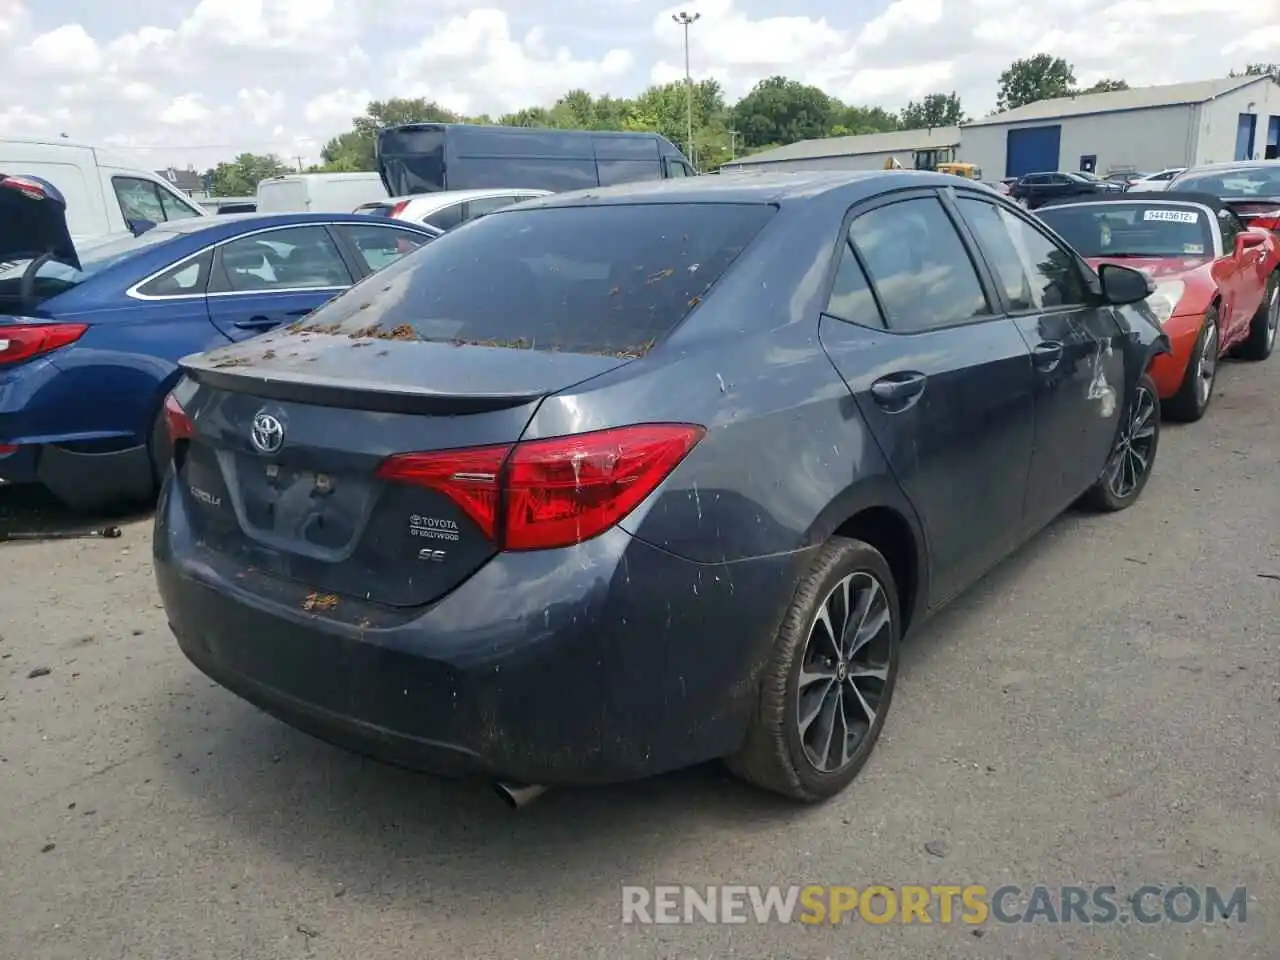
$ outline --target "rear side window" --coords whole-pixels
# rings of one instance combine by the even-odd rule
[[[916,332],[954,325],[992,314],[981,283],[966,249],[944,208],[935,197],[895,202],[858,216],[851,225],[850,237],[867,266],[870,277],[884,307],[889,329],[900,332]]]
[[[764,204],[651,204],[529,209],[497,212],[435,240],[380,273],[377,285],[364,284],[312,314],[305,327],[399,338],[623,355],[641,354],[671,331],[692,310],[776,211]]]
[[[425,216],[422,220],[425,224],[436,227],[442,230],[449,230],[463,222],[464,206],[463,202],[456,202]]]

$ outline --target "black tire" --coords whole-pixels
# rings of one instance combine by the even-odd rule
[[[1248,338],[1238,346],[1235,352],[1241,359],[1258,362],[1268,359],[1274,348],[1278,325],[1280,325],[1280,271],[1269,276],[1265,291],[1263,301],[1252,319]]]
[[[1159,445],[1161,410],[1157,388],[1150,376],[1144,373],[1140,378],[1122,418],[1111,453],[1099,478],[1081,500],[1086,507],[1102,512],[1114,512],[1125,509],[1137,501],[1148,481],[1156,459]],[[1131,450],[1145,455],[1145,466],[1132,484],[1116,483],[1117,470],[1126,471],[1135,461],[1126,458]],[[1141,446],[1134,439],[1140,432]],[[1129,476],[1125,472],[1121,478],[1125,479]]]
[[[1178,391],[1163,403],[1162,414],[1172,420],[1188,423],[1201,420],[1210,405],[1220,350],[1220,338],[1219,315],[1216,307],[1211,306],[1206,312],[1182,381]],[[1212,338],[1211,357],[1206,356],[1207,341]],[[1201,387],[1207,378],[1208,391]]]
[[[748,730],[743,748],[725,763],[739,777],[769,791],[803,802],[820,802],[839,794],[857,775],[874,749],[890,706],[897,675],[901,617],[897,588],[885,558],[866,542],[836,536],[819,551],[811,567],[798,584],[793,600],[783,619],[761,683],[759,703]],[[851,582],[852,623],[860,609],[857,605],[866,596],[872,603],[860,621],[875,638],[839,659],[818,665],[814,655],[823,652],[828,633],[819,624],[819,618],[830,599],[834,611],[843,601],[842,583]],[[825,727],[844,729],[846,749],[856,731],[860,735],[842,761],[824,770],[813,760],[807,734],[811,728],[817,736],[823,732],[824,716],[830,718]],[[811,684],[801,696],[801,672],[805,665],[831,670],[830,680]],[[800,709],[821,703],[824,708],[811,711],[815,720],[802,724]],[[828,736],[827,758],[838,741]],[[857,685],[849,667],[855,668],[862,686]],[[875,716],[867,724],[866,704]],[[836,704],[827,711],[825,705],[834,696]],[[864,631],[855,627],[851,641]],[[867,662],[854,660],[862,653]]]

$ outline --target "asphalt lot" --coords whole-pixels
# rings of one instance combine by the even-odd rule
[[[209,683],[182,658],[168,634],[150,576],[148,522],[128,522],[119,538],[0,545],[0,958],[31,960],[134,958],[590,958],[666,960],[821,958],[1274,958],[1280,881],[1280,678],[1276,613],[1280,600],[1280,357],[1265,365],[1225,364],[1210,416],[1194,427],[1166,427],[1156,473],[1138,506],[1116,517],[1066,516],[995,572],[910,643],[885,738],[857,784],[823,808],[795,809],[738,785],[713,766],[626,787],[551,793],[518,814],[504,808],[484,786],[440,782],[353,757],[289,730]],[[943,925],[623,925],[620,886],[676,882],[695,884],[1087,884],[1249,887],[1247,922],[1138,925]],[[0,525],[66,523],[0,492]]]

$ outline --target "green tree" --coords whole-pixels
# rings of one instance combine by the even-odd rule
[[[409,123],[455,122],[461,119],[458,115],[425,98],[394,98],[384,101],[371,101],[364,115],[352,119],[353,129],[328,141],[321,152],[324,163],[323,169],[331,171],[370,171],[375,169],[375,146],[377,132],[381,127]]]
[[[829,130],[833,104],[831,98],[821,90],[780,76],[775,76],[760,81],[732,110],[733,127],[740,134],[746,146],[755,147],[773,143],[787,143],[826,136]]]
[[[868,134],[890,132],[901,129],[900,117],[879,107],[851,106],[833,99],[827,134],[833,136],[863,135]]]
[[[291,172],[290,168],[274,155],[258,155],[244,152],[229,162],[220,163],[205,174],[209,181],[212,195],[226,197],[240,197],[254,195],[258,184],[261,180]]]
[[[900,112],[900,124],[905,129],[917,129],[956,126],[964,120],[964,114],[959,96],[954,91],[950,93],[932,93],[925,96],[921,102],[912,101]]]
[[[1076,82],[1073,67],[1065,60],[1046,53],[1042,53],[1016,60],[1000,75],[997,104],[1000,111],[1013,109],[1030,103],[1069,95]]]
[[[1268,63],[1260,62],[1247,64],[1242,72],[1233,70],[1228,75],[1232,77],[1255,76],[1264,76],[1268,75],[1280,81],[1280,63]]]
[[[1089,87],[1081,89],[1076,92],[1082,95],[1129,90],[1130,88],[1126,81],[1105,78],[1098,81]]]

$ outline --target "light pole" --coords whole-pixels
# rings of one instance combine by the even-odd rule
[[[700,13],[691,14],[682,11],[672,15],[673,21],[682,26],[684,34],[685,75],[687,94],[687,145],[689,161],[696,167],[696,160],[693,139],[693,89],[690,70],[689,27],[701,17]]]

